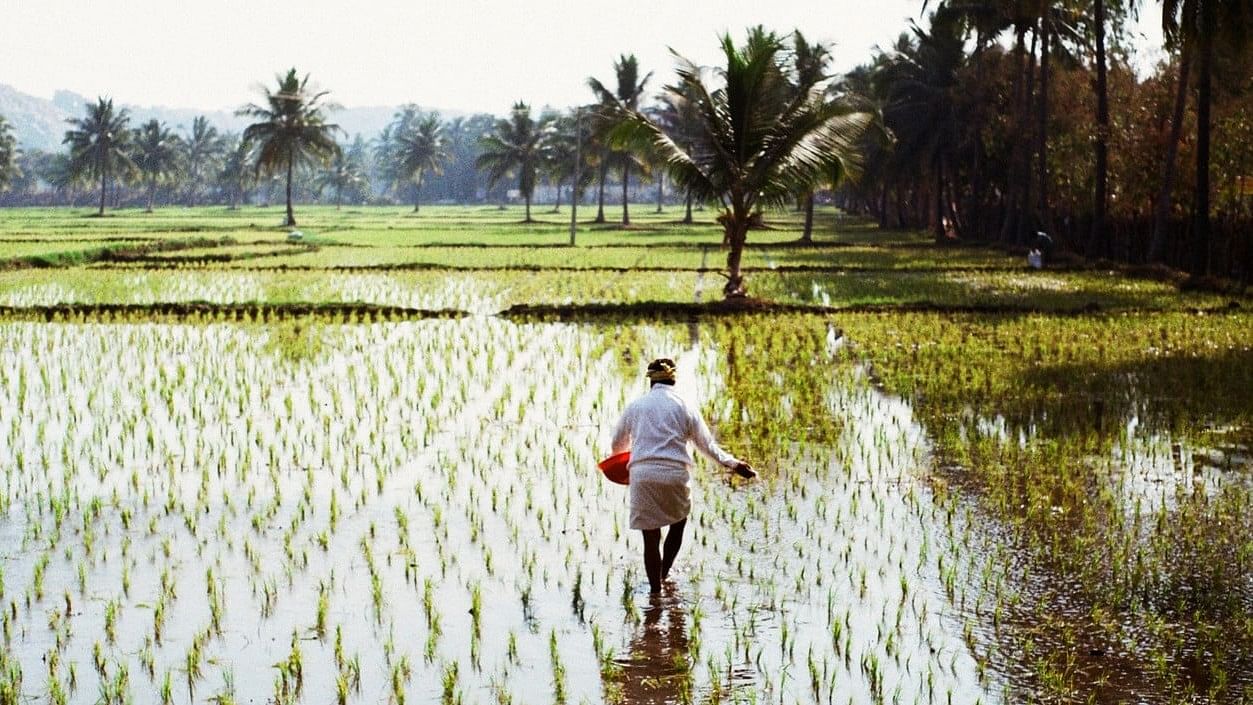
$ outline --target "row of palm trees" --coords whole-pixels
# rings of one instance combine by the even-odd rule
[[[1118,143],[1127,144],[1132,131],[1149,129],[1137,118],[1120,131],[1114,129],[1115,117],[1127,122],[1127,92],[1146,90],[1124,63],[1111,65],[1110,38],[1124,36],[1123,23],[1143,5],[1135,0],[938,0],[928,28],[915,26],[891,47],[848,75],[839,90],[882,114],[893,143],[864,145],[872,168],[858,187],[862,201],[887,224],[894,212],[901,225],[915,224],[900,216],[905,204],[921,205],[925,222],[940,240],[955,235],[1022,245],[1038,230],[1066,232],[1069,247],[1094,257],[1126,257],[1114,244],[1110,209],[1117,205],[1124,216],[1129,199],[1127,166],[1112,176],[1114,165],[1128,156],[1112,153]],[[1177,203],[1177,164],[1191,79],[1196,81],[1195,178],[1188,246],[1191,261],[1184,264],[1200,275],[1210,270],[1212,80],[1217,46],[1228,56],[1237,56],[1253,24],[1253,7],[1245,0],[1166,0],[1161,17],[1168,49],[1178,54],[1178,84],[1165,147],[1158,157],[1160,187],[1143,200],[1153,212],[1150,225],[1130,235],[1145,241],[1147,260],[1162,261],[1168,246],[1168,218]],[[1071,151],[1058,155],[1076,135],[1062,131],[1071,115],[1053,115],[1054,106],[1067,100],[1077,70],[1090,82],[1085,91],[1087,158]],[[1059,189],[1080,179],[1088,190],[1084,203],[1061,205]],[[1110,96],[1111,67],[1119,72],[1123,116],[1115,115]]]
[[[131,130],[129,112],[123,108],[115,108],[112,99],[101,98],[94,104],[89,104],[84,117],[71,119],[63,142],[70,148],[64,164],[57,165],[46,175],[52,182],[71,181],[82,178],[95,179],[100,185],[100,214],[104,213],[109,179],[133,176],[143,185],[148,212],[152,210],[158,186],[177,182],[183,185],[185,201],[192,206],[197,203],[207,183],[213,179],[223,179],[227,183],[242,183],[246,175],[247,151],[231,136],[220,134],[202,115],[195,118],[188,134],[182,136],[155,118]]]
[[[832,183],[861,170],[860,146],[875,121],[875,114],[831,93],[824,46],[809,43],[796,31],[788,38],[756,27],[739,46],[727,35],[721,41],[724,66],[706,69],[677,54],[676,81],[663,88],[658,109],[642,110],[640,106],[650,74],[640,78],[636,58],[624,55],[615,64],[618,85],[613,92],[593,77],[588,83],[599,100],[590,110],[603,190],[605,172],[616,164],[623,184],[623,224],[629,224],[627,192],[632,168],[663,170],[686,193],[688,202],[718,203],[728,251],[725,296],[739,298],[748,292],[740,262],[749,231],[763,207],[787,205],[802,199],[809,203],[812,219],[812,193],[816,186]],[[545,132],[537,127],[526,104],[517,103],[510,118],[499,122],[493,135],[484,138],[485,150],[478,163],[489,170],[493,180],[514,172],[530,218],[530,198],[546,149]]]
[[[297,168],[321,165],[342,154],[333,136],[338,127],[326,121],[325,92],[310,93],[308,75],[302,80],[293,69],[278,78],[276,90],[264,89],[264,103],[243,106],[238,113],[256,119],[233,144],[202,117],[195,118],[188,136],[181,136],[159,121],[151,120],[132,130],[129,126],[129,112],[124,108],[115,108],[112,99],[99,98],[95,104],[88,104],[85,116],[70,119],[71,129],[66,131],[63,142],[68,148],[67,176],[91,178],[99,183],[99,215],[104,215],[109,182],[113,178],[137,175],[147,191],[147,210],[151,211],[157,187],[177,174],[184,176],[189,204],[194,205],[212,170],[231,188],[233,205],[242,194],[251,172],[276,172],[286,174],[287,225],[295,224],[291,195],[292,177]]]
[[[600,196],[597,220],[604,221],[604,187],[610,170],[618,172],[623,190],[623,225],[630,224],[628,196],[632,174],[650,174],[655,181],[667,176],[684,192],[689,210],[692,203],[717,203],[728,249],[727,296],[743,296],[747,291],[740,262],[749,231],[763,207],[812,200],[813,189],[859,172],[861,145],[875,115],[831,92],[824,47],[807,43],[799,33],[783,36],[757,27],[739,45],[727,35],[720,42],[725,65],[703,68],[678,55],[675,82],[663,87],[656,107],[641,108],[651,73],[641,77],[636,57],[624,54],[615,63],[614,89],[594,78],[587,80],[596,102],[565,113],[550,113],[534,118],[528,105],[520,102],[479,139],[476,167],[486,172],[490,184],[514,178],[531,221],[531,198],[542,177],[558,187],[568,183],[572,198],[598,179]],[[278,174],[286,184],[286,225],[296,225],[291,186],[298,170],[317,169],[319,187],[333,187],[338,198],[363,180],[367,148],[360,138],[347,151],[334,139],[339,128],[327,118],[333,105],[293,68],[264,90],[262,101],[244,106],[237,112],[253,120],[236,143],[224,150],[225,139],[200,118],[184,138],[155,120],[131,131],[128,112],[102,97],[65,133],[70,171],[96,180],[100,187],[99,214],[104,214],[110,178],[139,173],[151,208],[156,186],[179,170],[190,178],[191,200],[210,163],[220,163],[220,175],[241,195],[250,174]],[[439,173],[450,156],[449,133],[438,115],[407,106],[375,143],[373,157],[393,189],[405,183],[413,184],[415,212],[420,208],[422,185],[429,175]]]
[[[138,176],[146,191],[147,210],[152,211],[157,185],[171,181],[175,175],[186,177],[180,180],[185,186],[185,199],[191,205],[195,205],[211,175],[216,177],[221,160],[226,157],[225,169],[237,168],[242,151],[228,136],[221,135],[203,116],[195,117],[188,135],[179,135],[162,122],[151,120],[132,130],[129,126],[129,115],[126,109],[115,108],[111,99],[99,98],[95,104],[88,105],[85,117],[70,120],[72,128],[66,132],[64,142],[69,148],[66,177],[85,177],[95,179],[101,184],[100,214],[103,214],[108,180],[115,176]]]
[[[336,126],[328,122],[324,91],[316,94],[293,70],[277,78],[275,89],[264,89],[265,101],[243,107],[238,113],[256,119],[242,137],[219,134],[204,117],[196,117],[188,134],[182,135],[155,119],[130,130],[130,114],[103,97],[87,107],[84,117],[74,119],[64,141],[70,148],[63,175],[56,163],[43,176],[54,185],[78,179],[93,179],[100,185],[101,211],[107,202],[108,183],[123,179],[142,186],[148,211],[152,210],[159,188],[183,188],[183,203],[195,205],[206,184],[214,180],[233,207],[242,200],[249,180],[264,173],[277,175],[290,193],[297,173],[310,176],[316,192],[333,191],[337,205],[347,196],[359,201],[367,197],[372,175],[386,193],[402,197],[410,188],[416,213],[420,210],[423,187],[431,175],[440,175],[453,156],[466,160],[465,147],[455,143],[481,125],[468,161],[488,175],[488,189],[508,177],[518,177],[524,198],[529,201],[542,178],[557,186],[559,207],[562,188],[579,171],[580,190],[591,183],[593,173],[602,162],[598,222],[604,222],[604,182],[609,164],[627,168],[640,162],[630,153],[604,147],[605,122],[595,110],[565,113],[548,111],[535,120],[526,104],[518,104],[509,118],[484,125],[480,119],[443,121],[437,113],[421,111],[416,105],[405,105],[378,137],[368,145],[360,136],[348,147],[335,143]],[[623,57],[623,67],[634,67],[635,57]],[[623,173],[625,198],[630,173]],[[630,222],[625,203],[623,221]],[[576,150],[582,165],[576,169]]]

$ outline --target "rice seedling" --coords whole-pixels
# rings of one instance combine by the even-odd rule
[[[185,674],[188,688],[233,676],[219,698],[382,700],[631,702],[670,697],[713,702],[1008,701],[1036,691],[1087,697],[1078,667],[1039,654],[1079,653],[1084,632],[1123,644],[1128,616],[1187,626],[1184,640],[1147,627],[1138,658],[1155,673],[1150,687],[1238,697],[1241,644],[1253,643],[1240,578],[1247,573],[1247,489],[1230,480],[1247,462],[1247,322],[1243,314],[1142,313],[1089,317],[882,314],[741,316],[684,326],[643,320],[614,326],[484,318],[390,322],[363,311],[276,322],[266,312],[216,310],[173,323],[125,313],[42,322],[0,321],[0,457],[9,469],[0,485],[0,535],[15,538],[0,575],[5,641],[0,692],[40,698],[65,685],[66,662],[94,663],[114,698],[119,673],[161,672],[156,699],[173,702],[172,677]],[[59,271],[3,274],[0,294],[14,301],[359,301],[491,313],[514,303],[691,301],[702,254],[673,242],[664,253],[691,271],[500,271],[240,271],[95,267],[70,281]],[[655,620],[642,592],[635,535],[625,529],[625,495],[595,475],[608,424],[639,386],[641,359],[663,354],[680,356],[684,392],[699,402],[726,445],[762,464],[760,483],[728,482],[702,462],[693,473],[691,535],[677,566],[676,611]],[[1167,284],[1075,272],[1026,279],[991,256],[961,252],[972,268],[956,274],[791,271],[759,276],[762,292],[788,301],[988,303],[1070,309],[1094,300],[1113,310],[1215,305],[1213,295],[1178,296]],[[285,260],[348,256],[472,266],[552,264],[595,268],[638,255],[627,241],[601,251],[402,252],[393,232],[363,234],[388,251],[285,254]],[[1039,576],[1071,575],[1082,611],[1031,629],[1062,598]],[[1205,649],[1217,669],[1200,684],[1171,673],[1171,665]],[[848,252],[850,266],[897,268],[906,261],[874,248]],[[819,254],[763,248],[760,265],[809,265]],[[40,663],[54,637],[75,630],[58,647],[59,676]],[[1226,625],[1227,646],[1200,626]],[[833,339],[833,320],[850,342]]]

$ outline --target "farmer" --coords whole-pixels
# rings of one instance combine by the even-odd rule
[[[734,457],[719,447],[699,412],[688,405],[674,390],[676,367],[672,360],[664,358],[649,363],[646,373],[652,385],[649,393],[629,404],[613,433],[612,446],[614,454],[630,450],[630,528],[642,530],[645,567],[652,595],[660,592],[662,581],[666,580],[682,543],[686,520],[690,509],[689,469],[694,461],[687,444],[689,440],[709,458],[746,479],[757,476],[749,464]],[[668,527],[663,556],[659,555],[661,528]]]

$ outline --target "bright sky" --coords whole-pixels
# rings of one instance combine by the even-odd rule
[[[256,98],[255,86],[293,65],[346,106],[389,105],[411,102],[436,108],[503,113],[514,100],[562,107],[591,100],[584,81],[590,74],[610,83],[614,58],[621,52],[636,53],[644,70],[655,70],[660,80],[668,80],[673,66],[667,46],[702,64],[716,61],[718,34],[729,29],[738,39],[746,26],[758,24],[783,32],[799,27],[809,39],[835,42],[836,68],[847,69],[865,60],[874,44],[888,46],[920,11],[919,0],[335,0],[11,0],[0,24],[0,82],[45,98],[61,87],[90,96],[106,94],[128,104],[229,110]]]

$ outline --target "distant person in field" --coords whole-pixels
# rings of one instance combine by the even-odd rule
[[[614,454],[630,450],[630,528],[641,530],[643,535],[645,567],[652,595],[659,593],[681,547],[686,522],[690,509],[690,468],[694,461],[688,446],[689,441],[713,461],[745,478],[755,478],[756,474],[749,464],[729,454],[718,445],[698,410],[691,407],[674,391],[676,366],[672,359],[663,358],[652,361],[646,369],[652,387],[647,394],[628,405],[614,431],[612,445]],[[665,539],[664,556],[659,552],[662,527],[669,527]]]

